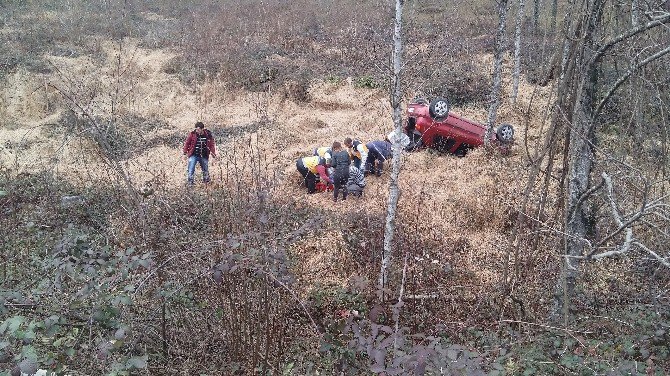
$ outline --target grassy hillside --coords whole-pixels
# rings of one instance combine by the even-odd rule
[[[306,195],[294,162],[315,148],[352,136],[367,141],[382,139],[393,127],[388,97],[391,8],[389,2],[336,0],[323,2],[302,1],[4,2],[0,6],[0,229],[2,256],[0,260],[0,372],[12,374],[50,368],[60,374],[475,374],[664,374],[670,367],[669,271],[648,258],[616,257],[587,264],[573,304],[574,319],[567,327],[549,319],[561,266],[563,202],[561,177],[547,173],[525,197],[536,146],[546,141],[548,111],[555,101],[548,68],[554,49],[547,10],[543,8],[537,32],[527,16],[519,101],[509,102],[511,58],[505,60],[504,88],[497,121],[515,124],[517,141],[509,155],[478,149],[461,158],[428,150],[402,155],[401,194],[389,291],[377,291],[389,175],[369,176],[364,198],[333,203],[329,193]],[[493,4],[406,1],[406,101],[416,96],[447,96],[455,112],[479,122],[486,122],[495,20]],[[186,189],[182,144],[196,121],[203,121],[216,138],[219,155],[210,166],[213,184]],[[605,137],[602,145],[624,154],[626,149]],[[524,197],[543,209],[523,211]],[[647,239],[663,242],[650,231]],[[557,172],[564,162],[556,155]],[[611,135],[622,130],[612,124]]]

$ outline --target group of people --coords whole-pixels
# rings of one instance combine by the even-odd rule
[[[309,193],[315,193],[317,189],[317,180],[324,184],[332,184],[333,188],[334,202],[341,196],[344,201],[349,194],[361,197],[365,186],[365,175],[369,173],[381,176],[383,169],[384,163],[392,157],[391,144],[388,137],[384,140],[374,141],[366,144],[356,139],[346,138],[343,143],[336,141],[330,146],[321,147],[314,149],[313,155],[299,159],[296,163],[296,167],[304,179],[304,183]],[[209,183],[210,179],[208,170],[210,157],[215,159],[216,155],[215,141],[212,133],[204,127],[203,122],[197,122],[193,131],[188,134],[183,147],[183,156],[188,160],[187,167],[187,182],[189,186],[193,185],[196,165],[200,165],[204,183]]]
[[[381,176],[384,163],[392,157],[391,146],[389,140],[374,141],[366,144],[356,139],[346,138],[343,144],[338,141],[333,142],[332,146],[325,146],[314,149],[313,155],[299,159],[296,163],[296,167],[304,179],[304,183],[309,194],[317,192],[317,180],[323,183],[333,185],[333,200],[337,201],[341,194],[342,200],[346,200],[347,196],[351,194],[360,197],[365,187],[365,175],[369,173]]]

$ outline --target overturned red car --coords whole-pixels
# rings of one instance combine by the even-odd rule
[[[459,116],[450,112],[448,102],[442,98],[437,98],[429,102],[423,99],[418,99],[409,104],[407,110],[407,122],[405,126],[405,132],[411,141],[405,150],[413,151],[423,147],[430,147],[442,152],[448,152],[460,156],[465,156],[468,151],[483,144],[486,132],[486,126],[468,119]],[[490,136],[491,142],[506,152],[514,141],[514,128],[508,124],[501,124]]]

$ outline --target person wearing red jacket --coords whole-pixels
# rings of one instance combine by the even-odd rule
[[[209,157],[216,158],[215,142],[211,132],[204,128],[203,122],[197,122],[193,131],[189,133],[184,144],[183,151],[184,158],[188,158],[187,171],[187,178],[188,184],[192,186],[194,183],[194,176],[196,163],[200,165],[203,175],[203,182],[208,184],[210,180],[208,168]]]

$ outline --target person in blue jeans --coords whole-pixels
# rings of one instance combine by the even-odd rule
[[[215,159],[216,155],[215,142],[211,132],[205,128],[203,122],[197,122],[193,131],[189,133],[184,144],[183,153],[188,160],[187,169],[187,180],[189,185],[194,185],[194,176],[196,164],[200,165],[202,171],[204,183],[209,183],[210,179],[208,168],[208,164],[210,156]]]

